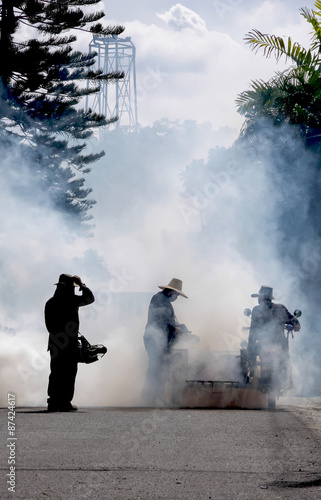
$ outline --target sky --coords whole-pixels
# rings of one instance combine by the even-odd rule
[[[284,69],[285,61],[280,61],[278,65],[273,58],[268,60],[261,54],[255,54],[244,41],[244,35],[253,29],[257,29],[264,33],[288,36],[304,45],[309,44],[309,25],[298,12],[301,7],[312,8],[314,3],[310,0],[303,2],[299,0],[217,0],[189,1],[178,3],[167,1],[151,1],[147,0],[133,3],[129,0],[122,0],[115,2],[104,0],[107,24],[120,24],[126,28],[123,36],[130,36],[137,50],[136,69],[137,74],[138,120],[142,126],[151,125],[156,119],[164,118],[186,120],[193,119],[200,123],[209,121],[216,132],[223,127],[229,127],[231,133],[220,139],[222,144],[235,139],[244,119],[236,112],[235,99],[239,93],[248,89],[252,80],[260,79],[267,80],[278,70]]]
[[[298,12],[301,6],[313,7],[313,2],[239,0],[185,2],[117,0],[105,2],[106,24],[122,24],[126,29],[123,36],[130,36],[137,49],[138,120],[142,128],[139,136],[107,134],[104,138],[88,140],[87,153],[106,150],[106,156],[95,165],[86,179],[86,185],[93,188],[92,196],[97,202],[92,211],[96,225],[92,239],[72,236],[60,215],[50,210],[18,152],[0,152],[10,174],[4,182],[1,200],[2,214],[7,213],[0,235],[1,283],[4,290],[0,311],[1,379],[11,382],[8,390],[17,392],[20,404],[45,405],[49,364],[46,350],[47,336],[43,320],[43,305],[54,291],[54,284],[62,272],[79,275],[94,292],[97,301],[81,313],[81,331],[92,343],[103,342],[108,348],[107,356],[92,366],[80,366],[75,404],[138,404],[147,362],[142,340],[149,298],[174,277],[183,279],[183,289],[190,299],[177,300],[175,307],[178,318],[200,337],[200,348],[207,350],[238,350],[244,324],[243,308],[256,305],[250,297],[263,284],[275,287],[277,300],[284,301],[291,311],[304,305],[292,284],[299,279],[297,270],[286,269],[285,279],[273,246],[280,234],[276,219],[268,220],[267,230],[261,225],[267,206],[277,207],[284,197],[283,183],[275,189],[268,169],[273,167],[273,154],[266,150],[267,165],[259,170],[249,162],[242,162],[225,151],[238,136],[244,119],[236,112],[235,101],[238,93],[248,89],[252,79],[268,79],[285,65],[254,54],[244,43],[243,36],[254,27],[265,33],[289,36],[305,45],[309,43],[309,28]],[[182,173],[189,167],[198,165],[201,171],[217,146],[222,147],[217,154],[217,171],[211,179],[205,177],[195,195],[188,199],[182,198]],[[252,251],[262,251],[262,257],[255,269],[247,252],[238,252],[234,239],[245,247],[255,227],[261,231],[263,247],[253,245]],[[134,323],[128,324],[118,292],[141,294]],[[317,243],[302,250],[302,273],[312,258],[314,267],[320,265],[321,252]],[[10,167],[13,159],[21,168],[19,177],[32,193],[30,201],[20,196],[14,171]],[[299,160],[293,178],[294,188],[305,190],[310,178],[302,179]],[[208,239],[199,236],[202,219],[210,219]],[[97,262],[84,257],[88,252],[99,257],[105,267],[103,274]],[[90,39],[84,35],[79,38],[79,47],[86,53]],[[296,140],[287,132],[294,149]]]

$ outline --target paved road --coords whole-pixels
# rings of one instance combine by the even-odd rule
[[[41,408],[20,408],[16,410],[15,441],[7,432],[8,409],[0,409],[2,434],[0,498],[21,499],[109,499],[114,500],[185,499],[271,500],[278,499],[304,500],[321,498],[321,398],[304,404],[298,400],[296,406],[284,406],[272,411],[264,410],[203,410],[120,408],[82,408],[76,413],[47,413]],[[9,457],[15,458],[15,493],[8,490]]]

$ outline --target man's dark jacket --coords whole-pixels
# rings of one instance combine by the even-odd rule
[[[254,346],[257,341],[261,345],[277,345],[287,351],[287,339],[284,333],[285,324],[292,324],[294,331],[300,331],[300,322],[288,311],[284,305],[280,304],[271,303],[268,307],[266,304],[261,304],[253,308],[252,313],[251,325],[249,337],[249,345],[250,351]]]
[[[67,352],[76,349],[78,344],[79,318],[78,311],[80,307],[93,303],[95,299],[93,294],[90,289],[84,286],[81,287],[82,295],[75,295],[72,290],[64,288],[66,285],[58,285],[54,296],[48,300],[45,306],[45,322],[49,335],[48,350]]]
[[[145,336],[148,336],[149,327],[155,328],[163,332],[167,342],[169,344],[175,331],[175,327],[176,321],[174,310],[171,302],[168,296],[163,292],[159,292],[153,296],[151,300],[148,312],[148,319],[145,332]]]

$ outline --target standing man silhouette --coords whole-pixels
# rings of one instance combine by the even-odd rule
[[[71,404],[74,395],[75,381],[77,371],[78,355],[79,307],[85,306],[93,303],[95,299],[93,294],[89,288],[83,283],[80,277],[67,274],[61,274],[53,297],[48,300],[45,306],[45,321],[49,336],[48,349],[50,353],[50,371],[48,389],[48,411],[52,412],[61,411],[76,411],[77,407]],[[75,287],[79,287],[82,295],[75,295]]]
[[[166,376],[169,365],[169,355],[174,340],[180,329],[180,327],[177,322],[172,304],[179,296],[187,297],[182,291],[182,281],[174,277],[167,286],[158,286],[162,291],[153,296],[150,303],[148,313],[148,319],[144,334],[144,344],[149,360],[149,365],[147,370],[143,392],[143,404],[154,405],[157,401],[165,398],[164,392]]]

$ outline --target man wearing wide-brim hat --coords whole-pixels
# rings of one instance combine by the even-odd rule
[[[166,373],[168,366],[168,357],[176,333],[179,327],[177,322],[172,304],[179,296],[188,298],[182,290],[182,280],[174,278],[166,285],[159,287],[162,291],[154,295],[151,300],[148,312],[148,319],[144,334],[144,343],[149,359],[149,365],[147,370],[143,392],[143,403],[147,405],[153,405],[158,401],[165,399],[164,388]]]
[[[93,294],[89,288],[84,284],[79,276],[67,274],[61,274],[57,283],[54,284],[57,286],[55,293],[45,304],[45,321],[49,336],[48,349],[50,352],[50,371],[48,387],[48,411],[53,412],[60,411],[67,412],[77,410],[77,407],[71,403],[74,394],[75,382],[77,372],[78,354],[79,308],[93,303],[95,299]],[[75,294],[75,287],[79,287],[81,295]]]
[[[256,361],[256,357],[263,350],[273,346],[277,346],[278,350],[285,360],[289,359],[288,348],[288,340],[284,333],[285,325],[290,323],[295,331],[300,331],[300,324],[296,317],[290,313],[284,305],[273,303],[273,288],[266,286],[261,286],[259,292],[250,296],[258,298],[259,305],[255,306],[252,311],[251,323],[249,335],[248,348],[251,376],[253,376]]]

